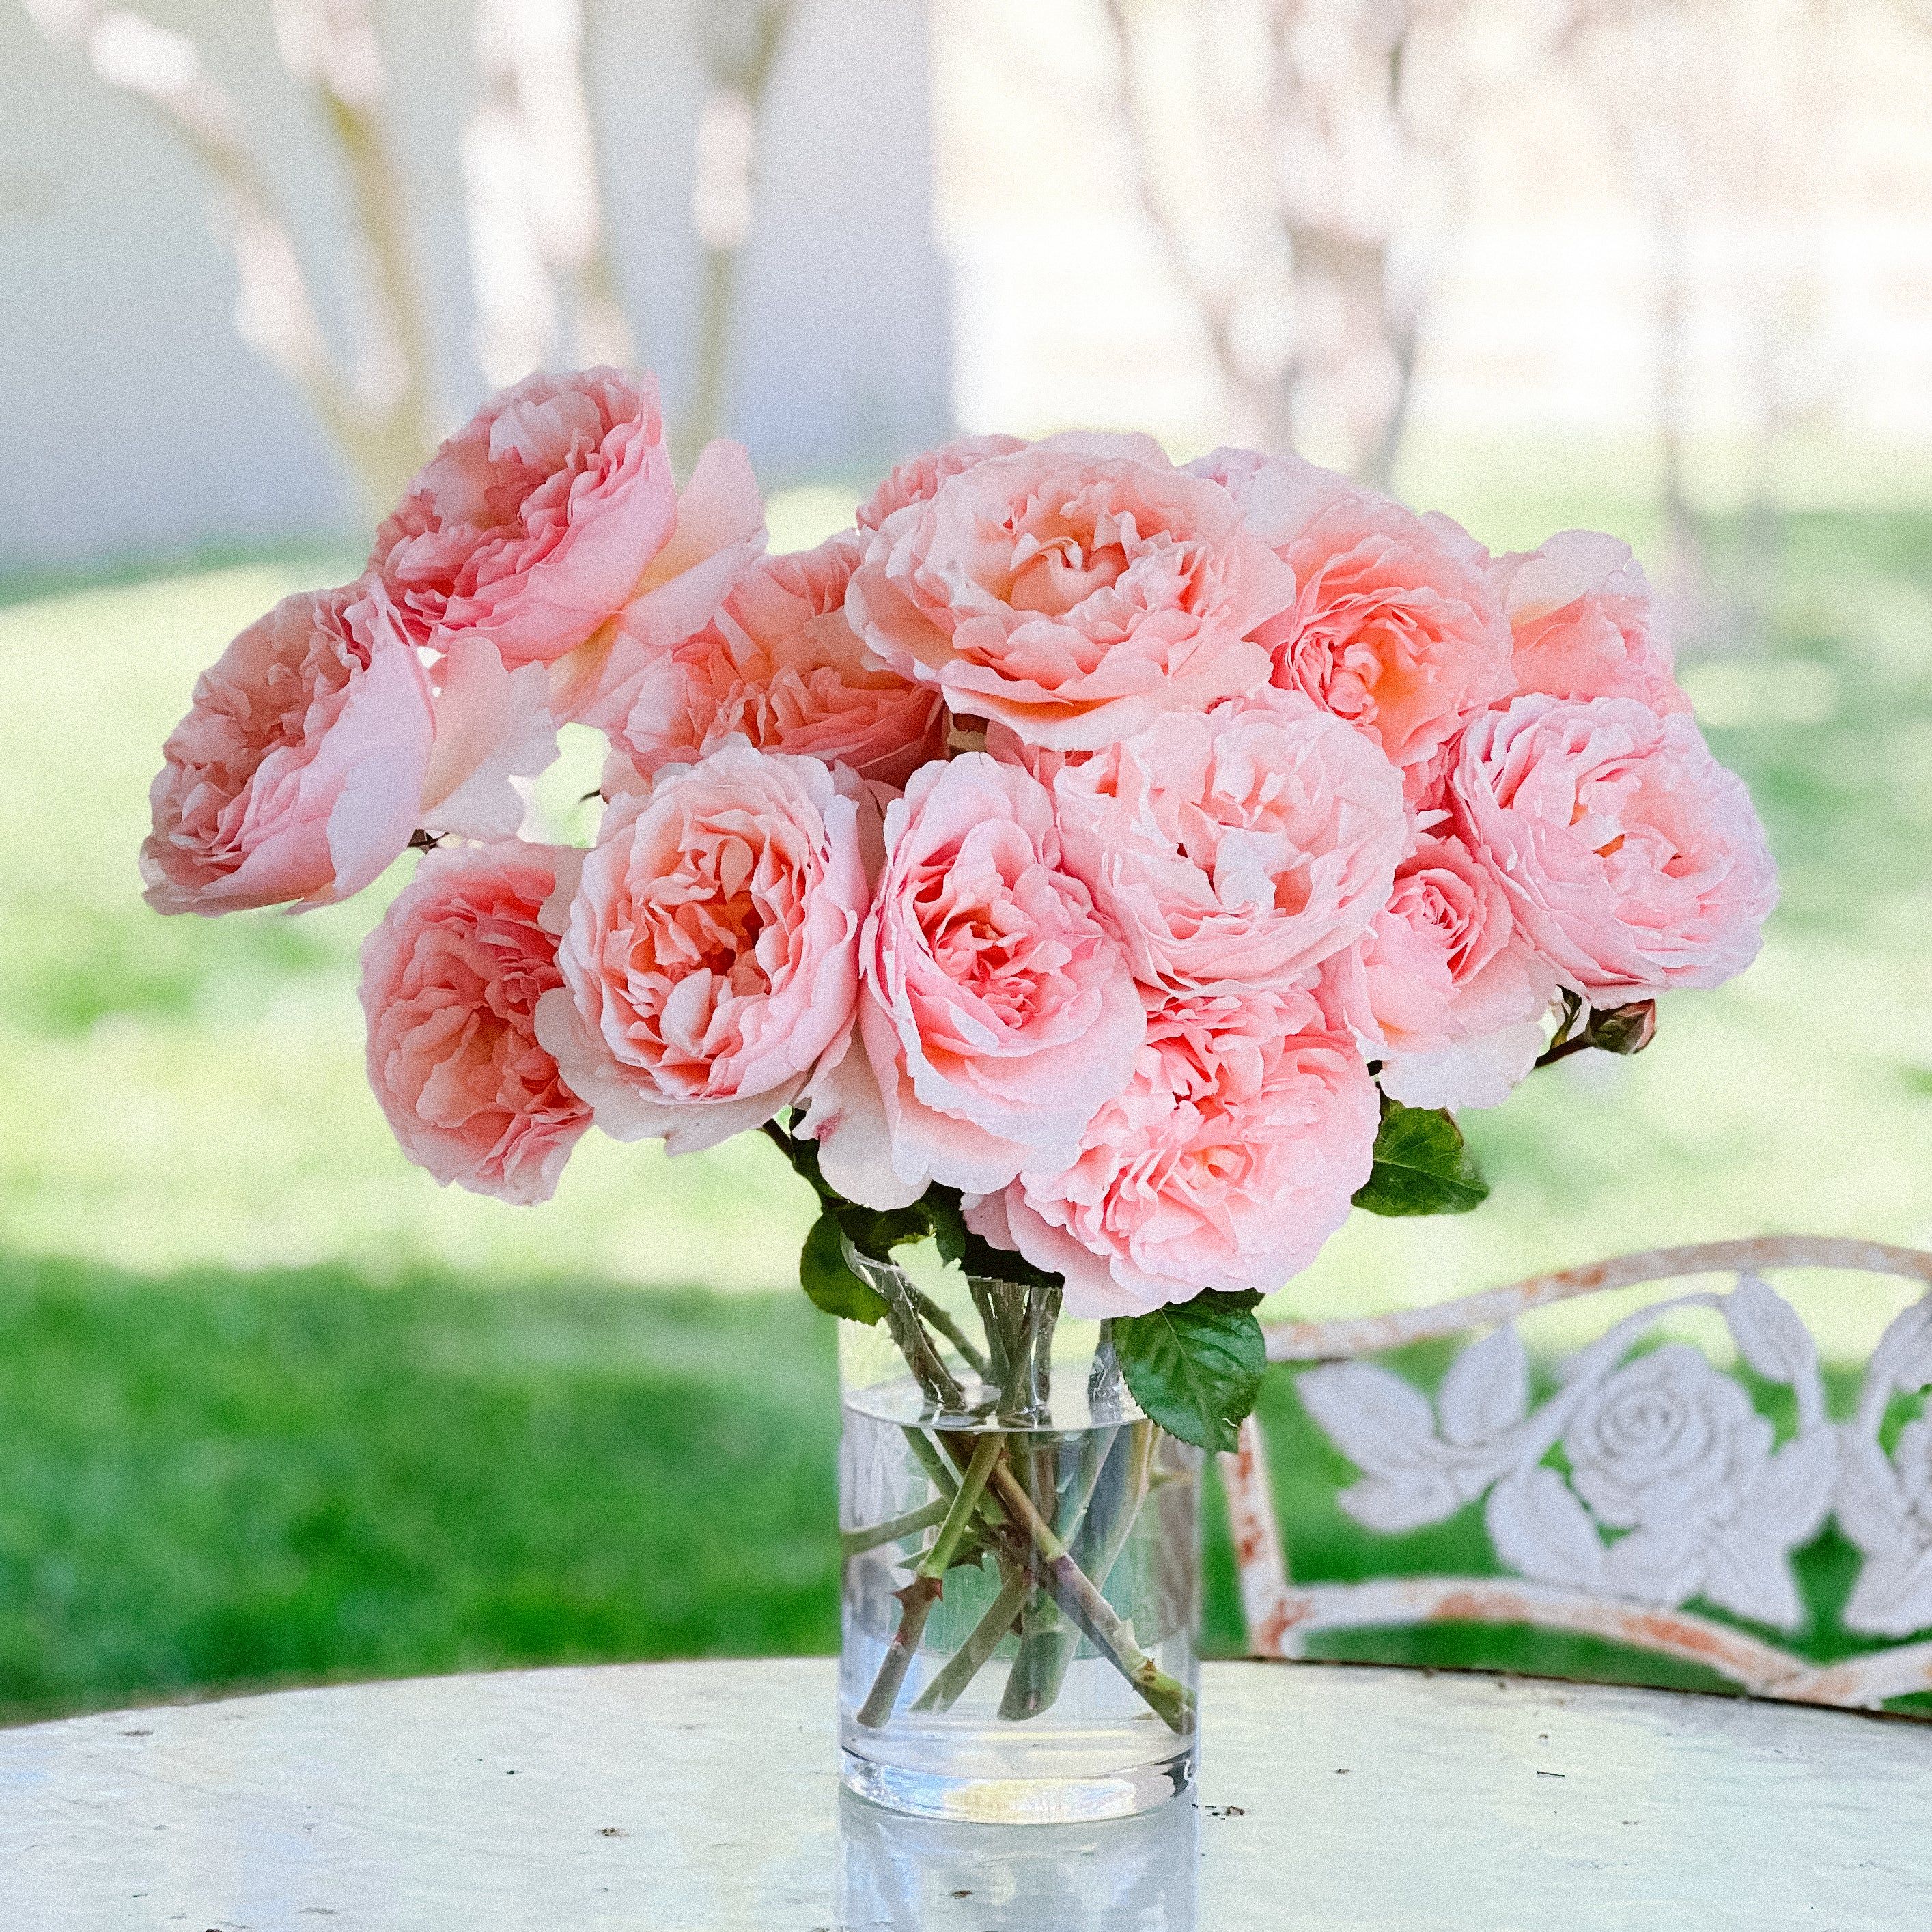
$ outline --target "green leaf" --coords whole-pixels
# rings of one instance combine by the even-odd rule
[[[844,1256],[843,1232],[836,1215],[829,1210],[820,1216],[808,1233],[800,1255],[800,1281],[806,1293],[817,1306],[834,1316],[868,1324],[880,1321],[886,1311],[883,1298],[850,1269]]]
[[[1187,1302],[1141,1316],[1116,1318],[1112,1326],[1114,1346],[1128,1388],[1144,1412],[1171,1434],[1205,1449],[1232,1452],[1237,1444],[1238,1426],[1254,1407],[1266,1366],[1265,1342],[1252,1308],[1259,1296],[1209,1291]]]
[[[1370,1180],[1353,1196],[1355,1205],[1386,1216],[1468,1212],[1482,1203],[1490,1192],[1456,1124],[1447,1111],[1412,1108],[1384,1100]]]

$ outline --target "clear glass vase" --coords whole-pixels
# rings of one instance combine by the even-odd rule
[[[848,1259],[886,1298],[892,1317],[872,1328],[842,1322],[841,1525],[843,1544],[841,1736],[844,1781],[860,1796],[918,1815],[1006,1822],[1089,1820],[1128,1816],[1190,1788],[1193,1776],[1198,1687],[1199,1452],[1157,1430],[1128,1396],[1096,1323],[1058,1320],[1058,1291],[976,1280],[954,1289],[916,1285],[901,1271],[851,1254]]]

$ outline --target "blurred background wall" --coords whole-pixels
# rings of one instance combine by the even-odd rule
[[[286,0],[250,6],[167,0],[136,10],[68,0],[0,5],[0,360],[9,451],[38,480],[0,529],[0,568],[341,531],[394,496],[429,444],[495,388],[538,367],[638,361],[658,370],[674,417],[694,435],[724,423],[778,478],[870,464],[942,434],[950,410],[946,277],[932,237],[928,21],[904,0],[771,8],[625,0]]]

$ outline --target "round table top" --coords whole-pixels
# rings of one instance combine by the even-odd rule
[[[570,1669],[322,1689],[103,1715],[0,1732],[0,1924],[33,1932],[806,1932],[918,1927],[922,1932],[1229,1928],[1639,1928],[1816,1927],[1839,1932],[1932,1924],[1932,1851],[1924,1828],[1932,1732],[1899,1720],[1649,1691],[1318,1665],[1221,1664],[1204,1673],[1202,1791],[1140,1819],[1094,1826],[996,1828],[898,1819],[841,1793],[835,1772],[833,1666],[809,1659]]]

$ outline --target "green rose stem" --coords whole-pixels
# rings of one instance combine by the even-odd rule
[[[1064,1538],[1085,1573],[1102,1592],[1154,1486],[1150,1479],[1155,1438],[1154,1424],[1143,1421],[1133,1426],[1129,1436],[1128,1467],[1124,1481],[1109,1486],[1111,1508],[1096,1504],[1069,1528]],[[1029,1608],[1023,1621],[1020,1645],[1000,1708],[1000,1717],[1017,1722],[1039,1714],[1054,1702],[1078,1646],[1078,1634],[1052,1605],[1045,1603]]]
[[[910,1304],[921,1317],[950,1341],[964,1360],[982,1380],[992,1383],[994,1379],[988,1357],[970,1340],[947,1311],[912,1283],[907,1283]]]
[[[1079,1630],[1112,1660],[1139,1695],[1172,1730],[1181,1731],[1190,1714],[1190,1699],[1185,1688],[1139,1648],[1131,1628],[1106,1601],[1040,1514],[1011,1468],[1003,1460],[992,1468],[988,1487],[1045,1559],[1045,1586]]]
[[[896,1541],[942,1521],[948,1510],[951,1497],[943,1492],[940,1496],[921,1508],[865,1528],[842,1532],[842,1550],[848,1556],[856,1556],[886,1543]]]
[[[899,1623],[856,1719],[861,1726],[878,1730],[890,1719],[904,1677],[933,1606],[942,1594],[944,1573],[950,1568],[970,1518],[980,1504],[988,1480],[1005,1448],[1004,1436],[990,1432],[981,1436],[933,1543],[924,1552],[909,1582],[897,1593],[902,1607]]]
[[[914,1704],[914,1709],[943,1712],[950,1709],[987,1663],[1036,1588],[1030,1568],[1016,1565],[1010,1570],[1000,1591],[960,1648]],[[1082,1466],[1070,1499],[1071,1504],[1064,1538],[1071,1545],[1078,1534],[1102,1472],[1119,1432],[1116,1429],[1103,1436],[1092,1434],[1083,1444]]]

